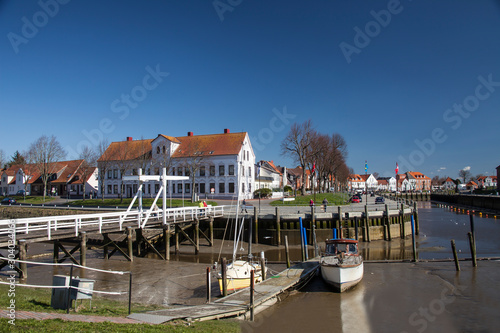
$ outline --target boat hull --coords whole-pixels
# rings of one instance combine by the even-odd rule
[[[335,290],[339,292],[343,292],[355,286],[362,280],[364,268],[363,267],[363,261],[359,264],[355,265],[333,265],[322,263],[321,266],[321,275],[325,282],[334,287]]]
[[[261,268],[260,264],[251,263],[244,261],[237,261],[229,265],[226,270],[226,277],[227,291],[232,292],[249,287],[251,282],[250,274],[253,269],[255,271],[254,278],[254,282],[258,283],[262,281],[262,277]],[[218,281],[221,293],[223,293],[223,280],[221,275],[219,273],[218,277]]]

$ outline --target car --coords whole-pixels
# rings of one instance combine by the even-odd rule
[[[385,203],[385,198],[380,196],[375,198],[375,203],[377,204],[381,203],[381,204]]]
[[[16,199],[8,197],[7,197],[3,199],[2,199],[1,203],[4,204],[15,204],[17,202]]]
[[[19,190],[18,192],[17,190],[16,196],[20,196],[29,195],[29,192],[27,192],[24,190]]]
[[[351,202],[354,203],[360,203],[360,198],[356,196],[354,196],[351,198]]]

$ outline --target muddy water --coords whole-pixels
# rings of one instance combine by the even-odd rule
[[[365,273],[362,282],[351,291],[341,294],[335,293],[318,277],[300,291],[295,291],[283,297],[283,301],[257,315],[254,323],[242,323],[242,332],[310,331],[349,332],[497,332],[500,322],[498,315],[500,294],[498,280],[500,276],[500,261],[480,261],[477,268],[473,269],[470,261],[461,262],[461,272],[457,273],[453,262],[411,263],[365,263]],[[461,258],[470,257],[467,233],[470,229],[469,216],[457,213],[427,203],[419,208],[420,234],[417,238],[420,259],[451,258],[450,239],[454,238]],[[483,218],[476,216],[475,227],[478,257],[500,257],[500,221],[493,218]],[[361,243],[363,254],[371,260],[394,259],[412,259],[411,237],[406,241],[398,239],[388,242]]]

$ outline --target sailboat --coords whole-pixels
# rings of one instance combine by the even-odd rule
[[[251,271],[254,271],[254,282],[258,283],[262,281],[263,275],[261,263],[252,261],[251,253],[249,252],[248,260],[237,259],[236,257],[238,246],[243,234],[245,217],[244,216],[240,218],[238,213],[240,208],[239,201],[238,202],[235,221],[235,228],[232,260],[226,267],[226,280],[227,292],[232,292],[249,287],[251,283]],[[223,293],[223,281],[222,272],[219,272],[217,277],[222,295]],[[251,237],[249,237],[249,247],[251,243]],[[264,266],[265,273],[268,269]],[[250,229],[250,235],[251,233],[251,227]]]

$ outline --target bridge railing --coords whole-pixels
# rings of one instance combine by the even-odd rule
[[[124,223],[136,223],[138,228],[144,228],[146,225],[147,210],[142,212],[136,210],[129,211],[89,214],[54,216],[14,219],[8,219],[0,220],[0,237],[10,236],[15,228],[16,235],[28,235],[31,233],[42,231],[50,240],[53,232],[60,230],[74,230],[76,236],[78,236],[80,230],[83,228],[101,233],[104,227],[117,227],[122,231]],[[166,210],[167,223],[173,223],[191,220],[202,217],[216,217],[224,215],[224,206],[215,206],[213,207],[192,207],[170,208]],[[163,210],[156,210],[149,213],[155,221],[162,220]],[[142,225],[140,221],[146,221]]]

